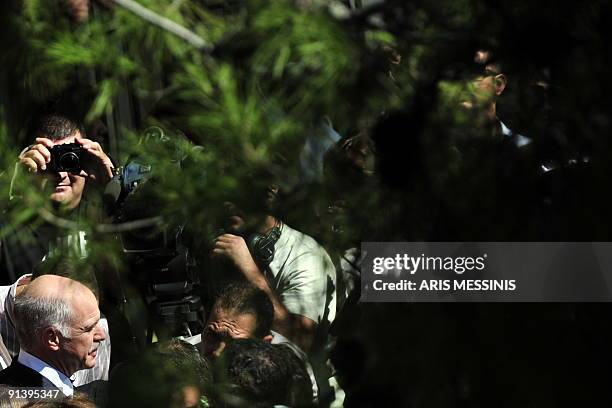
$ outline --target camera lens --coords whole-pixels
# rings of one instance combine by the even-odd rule
[[[80,163],[79,158],[76,153],[70,152],[68,152],[64,154],[59,158],[60,167],[71,173],[76,173],[80,172]]]

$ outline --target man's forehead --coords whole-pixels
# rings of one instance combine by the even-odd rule
[[[80,314],[80,316],[76,316],[76,323],[80,326],[85,326],[83,327],[89,326],[94,324],[98,321],[100,320],[100,313],[99,311],[96,307],[94,311],[94,309],[89,310],[85,313]]]
[[[234,311],[230,311],[224,310],[218,308],[214,308],[209,319],[209,325],[213,325],[221,323],[229,323],[233,325],[237,326],[244,330],[253,330],[255,326],[256,322],[256,318],[253,314],[249,313],[238,313]]]
[[[214,307],[208,319],[209,323],[225,321],[235,321],[236,314],[231,311],[226,311],[228,310],[217,308],[219,307]]]
[[[74,134],[72,135],[64,138],[53,140],[54,145],[56,145],[72,143],[76,142],[76,137],[80,136],[80,134],[78,131]]]
[[[56,139],[51,140],[54,145],[56,145],[72,143],[76,142],[76,138],[81,136],[80,131],[77,130],[72,134],[68,136]],[[49,136],[44,133],[40,133],[36,136],[40,137],[49,138],[47,137]]]
[[[75,313],[73,321],[73,325],[79,328],[87,328],[96,324],[100,319],[100,314],[99,310],[96,305],[96,308],[91,308],[87,310],[81,310],[81,313]]]
[[[81,314],[91,316],[97,313],[99,314],[98,302],[95,296],[91,291],[91,290],[83,286],[75,288],[72,292],[71,302],[73,310],[77,311]]]

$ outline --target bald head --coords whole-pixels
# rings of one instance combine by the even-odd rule
[[[95,297],[92,291],[84,285],[74,280],[65,277],[54,275],[43,275],[32,281],[22,293],[21,295],[33,298],[62,300],[71,306],[76,296],[77,299],[86,296],[90,296]]]
[[[36,342],[41,341],[41,332],[47,328],[51,327],[65,337],[69,338],[71,334],[71,325],[77,312],[81,309],[81,305],[98,305],[93,292],[82,284],[69,278],[53,275],[44,275],[32,281],[15,299],[14,314],[19,338],[21,346],[27,351],[36,346]]]

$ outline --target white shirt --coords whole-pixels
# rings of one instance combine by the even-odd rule
[[[2,360],[1,365],[7,367],[11,364],[11,360],[18,354],[20,348],[15,327],[14,325],[13,312],[14,301],[16,294],[17,287],[20,285],[29,283],[31,279],[31,274],[26,274],[18,278],[16,282],[8,286],[0,286],[0,334],[9,355],[7,356],[3,354],[0,358]]]
[[[273,290],[290,313],[307,317],[321,325],[325,326],[334,320],[336,311],[336,271],[331,259],[323,247],[318,244],[313,238],[289,227],[282,223],[280,237],[275,246],[275,253],[274,258],[265,271],[266,276]]]
[[[18,362],[27,367],[31,368],[49,381],[66,396],[72,396],[74,391],[73,385],[70,380],[66,375],[52,367],[45,362],[34,356],[21,348],[18,357]]]
[[[2,370],[8,367],[11,360],[11,357],[2,339],[2,337],[0,337],[0,366]]]

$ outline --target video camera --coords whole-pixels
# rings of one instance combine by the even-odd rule
[[[149,314],[149,335],[154,331],[158,338],[195,335],[202,331],[203,306],[199,293],[200,282],[197,264],[185,240],[185,228],[188,220],[170,217],[162,217],[160,208],[152,204],[157,202],[155,195],[159,193],[159,182],[161,177],[168,176],[161,171],[156,171],[156,166],[150,159],[140,155],[133,155],[110,182],[105,190],[105,204],[116,225],[134,225],[121,232],[119,237],[123,252],[127,257],[132,283],[136,285],[146,301]],[[151,127],[146,130],[139,145],[145,148],[149,145],[159,143],[166,144],[170,150],[174,149],[173,142],[161,127]],[[179,159],[176,163],[179,171],[182,164]]]

